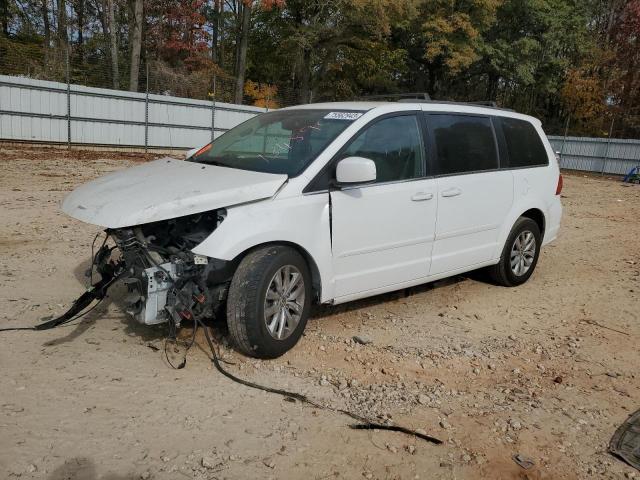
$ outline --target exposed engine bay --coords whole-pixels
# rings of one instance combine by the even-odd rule
[[[212,211],[130,227],[105,230],[106,236],[102,245],[94,257],[92,267],[104,277],[112,275],[114,271],[122,272],[118,275],[127,287],[127,294],[124,299],[126,311],[140,323],[149,325],[172,321],[177,327],[185,319],[213,317],[224,302],[232,272],[229,263],[192,253],[191,249],[206,239],[220,224],[226,216],[226,209]]]

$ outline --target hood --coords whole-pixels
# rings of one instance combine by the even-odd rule
[[[287,175],[263,173],[195,163],[172,159],[168,157],[105,175],[76,188],[63,200],[62,209],[65,213],[78,220],[108,228],[119,228],[175,218],[238,204],[272,197],[287,180]]]

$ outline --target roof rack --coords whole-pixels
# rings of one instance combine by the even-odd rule
[[[463,102],[472,105],[485,106],[494,108],[498,108],[498,104],[494,101],[474,101],[470,102]]]
[[[360,100],[376,100],[395,99],[395,101],[411,101],[411,99],[416,100],[429,101],[431,100],[429,94],[425,92],[418,92],[414,93],[399,93],[381,94],[361,96],[357,98]]]
[[[501,110],[514,111],[513,109],[506,108],[497,106],[496,102],[492,101],[482,101],[462,102],[439,100],[425,100],[419,99],[415,100],[409,99],[400,99],[396,102],[405,103],[428,103],[441,104],[462,105],[466,105],[479,106]]]
[[[381,94],[361,96],[356,98],[358,100],[381,100],[394,101],[400,103],[434,103],[460,105],[469,105],[486,107],[509,111],[515,111],[509,108],[499,107],[495,101],[486,100],[478,101],[461,102],[441,100],[432,100],[427,92],[415,92],[413,93],[397,93]]]

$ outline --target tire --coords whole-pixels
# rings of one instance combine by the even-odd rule
[[[487,269],[489,275],[494,282],[500,285],[508,287],[514,287],[523,284],[530,278],[534,271],[539,257],[541,242],[541,234],[537,223],[531,219],[526,217],[520,217],[514,224],[503,248],[500,260],[497,264],[492,266]],[[516,264],[512,269],[512,251],[519,248],[516,244],[519,238],[522,247],[523,257],[521,262],[518,254],[514,252]],[[526,250],[523,240],[527,238],[527,233],[532,234],[534,241],[533,252]],[[516,272],[520,269],[520,273]]]
[[[292,348],[302,335],[309,315],[312,293],[310,272],[305,259],[295,250],[289,247],[274,245],[254,250],[244,257],[238,266],[230,284],[227,302],[227,322],[232,342],[239,351],[250,356],[267,359],[279,357]],[[287,295],[286,278],[294,286]]]

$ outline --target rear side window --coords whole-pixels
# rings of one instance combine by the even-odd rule
[[[548,158],[546,150],[534,126],[530,123],[523,120],[511,118],[501,117],[502,129],[504,134],[508,155],[508,166],[512,168],[521,167],[539,166],[548,164]]]
[[[435,138],[437,155],[435,161],[436,175],[447,175],[498,169],[498,155],[491,121],[489,117],[452,114],[431,114],[426,118]]]

